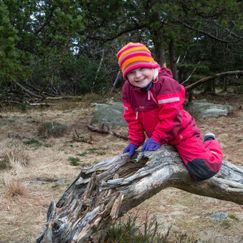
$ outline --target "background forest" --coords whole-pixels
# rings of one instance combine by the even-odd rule
[[[119,70],[115,54],[125,44],[130,41],[146,43],[153,51],[157,61],[161,63],[166,62],[181,83],[186,81],[188,84],[205,76],[225,71],[242,69],[243,49],[243,2],[235,0],[211,0],[187,1],[181,0],[169,1],[147,0],[115,0],[109,1],[99,0],[58,0],[54,1],[28,0],[0,0],[0,83],[1,87],[0,96],[2,102],[22,102],[28,99],[42,98],[46,96],[69,95],[78,95],[90,92],[105,92],[113,86],[114,80],[118,81],[117,88],[123,83],[119,77]],[[230,79],[224,79],[225,82],[220,82],[221,88],[225,88]],[[207,90],[213,88],[208,85]]]

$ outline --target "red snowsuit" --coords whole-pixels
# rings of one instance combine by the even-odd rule
[[[139,146],[145,141],[145,133],[149,138],[153,138],[158,144],[170,144],[175,146],[186,167],[193,178],[200,180],[210,178],[220,170],[222,161],[222,154],[220,146],[217,140],[210,140],[204,142],[202,137],[193,117],[188,112],[184,110],[183,105],[185,98],[185,91],[184,86],[180,85],[177,81],[172,78],[171,70],[165,68],[161,68],[157,79],[150,88],[143,89],[132,86],[127,80],[125,83],[122,92],[122,97],[124,108],[124,118],[128,124],[128,131],[130,143]]]

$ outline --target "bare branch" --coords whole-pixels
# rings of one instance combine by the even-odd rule
[[[44,98],[44,96],[38,95],[35,93],[31,91],[19,83],[18,81],[14,80],[13,82],[23,90],[30,95],[37,98],[42,99]]]
[[[215,75],[205,77],[185,87],[187,91],[192,89],[200,85],[201,84],[217,78],[230,75],[241,75],[243,74],[243,70],[237,70],[235,71],[229,71],[215,74]]]
[[[113,92],[116,86],[120,76],[121,72],[120,69],[117,73],[117,75],[114,81],[111,89],[110,94]]]
[[[211,38],[212,39],[219,41],[223,43],[228,43],[237,42],[235,41],[228,41],[220,38],[210,33],[200,29],[194,27],[182,21],[178,20],[176,21],[181,24],[185,27],[189,29],[197,32],[207,36]]]
[[[140,24],[139,26],[135,25],[137,26],[132,26],[125,29],[119,32],[116,32],[116,34],[112,36],[108,37],[94,36],[89,35],[88,38],[89,39],[94,40],[108,42],[106,41],[111,41],[125,34],[133,31],[138,31],[136,30],[142,29],[147,27],[147,24]]]
[[[196,65],[190,74],[181,84],[183,84],[183,85],[190,80],[191,77],[194,72],[196,71],[197,67]],[[199,62],[196,64],[200,64],[200,60]]]
[[[52,7],[49,14],[46,16],[46,19],[44,23],[36,30],[34,34],[37,35],[48,25],[50,24],[51,19],[52,19],[55,8],[56,7]]]
[[[94,80],[94,83],[96,81],[101,68],[104,58],[105,51],[103,48],[102,53],[102,54],[100,62],[97,70],[96,73]]]

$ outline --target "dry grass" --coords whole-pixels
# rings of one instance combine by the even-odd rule
[[[0,158],[1,166],[0,166],[2,169],[9,168],[13,168],[17,170],[18,170],[22,167],[28,166],[30,161],[30,158],[27,152],[26,151],[26,147],[22,145],[19,141],[9,140],[11,141],[7,141],[4,145],[1,146],[1,154]]]
[[[28,194],[28,190],[27,188],[21,181],[17,179],[12,177],[13,176],[6,175],[4,178],[5,189],[5,193],[6,197],[11,198],[18,196],[27,196]]]
[[[38,129],[38,134],[39,136],[44,138],[55,137],[55,138],[64,136],[67,131],[67,127],[68,128],[65,124],[62,124],[58,122],[46,122],[42,124],[41,124]]]
[[[5,179],[0,181],[0,242],[33,242],[43,229],[46,222],[46,214],[50,201],[57,201],[71,182],[76,178],[84,164],[91,164],[116,155],[121,152],[126,142],[111,135],[104,135],[90,132],[87,128],[91,112],[94,108],[89,105],[93,102],[104,101],[105,97],[96,97],[92,95],[83,97],[88,101],[69,102],[54,104],[45,110],[30,110],[25,113],[19,112],[5,112],[0,115],[4,116],[0,122],[0,161],[5,160],[10,170],[0,170],[0,177]],[[175,225],[173,232],[195,233],[198,238],[203,238],[206,231],[214,228],[221,236],[229,234],[236,235],[242,233],[243,209],[234,204],[192,195],[179,190],[164,190],[140,205],[141,226],[145,221],[142,215],[143,211],[151,210],[151,215],[157,215],[158,223],[167,229],[166,224]],[[214,131],[218,134],[224,133],[231,136],[220,141],[225,143],[225,151],[233,161],[241,160],[242,156],[241,144],[237,143],[242,133],[239,129],[239,122],[243,117],[211,119],[200,124],[203,129]],[[36,138],[38,134],[38,127],[48,121],[56,121],[80,132],[80,137],[93,136],[93,145],[81,140],[74,141],[72,134],[68,132],[61,137],[57,138],[50,136],[45,141],[41,140],[41,146],[34,146],[32,138]],[[204,215],[207,210],[211,212],[224,210],[230,214],[236,215],[239,220],[226,229],[218,222],[212,222]],[[69,157],[79,158],[80,163],[77,167],[70,164]],[[12,139],[7,138],[10,131],[18,136]],[[228,124],[223,132],[221,128],[224,124]],[[58,185],[58,180],[64,180],[63,184]],[[231,144],[235,147],[229,150]]]
[[[30,157],[29,156],[25,151],[24,149],[20,147],[15,147],[17,148],[13,148],[8,151],[6,151],[5,155],[8,160],[11,167],[20,166],[28,166],[30,161]]]

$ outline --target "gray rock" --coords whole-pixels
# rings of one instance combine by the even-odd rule
[[[243,94],[243,85],[238,85],[240,86],[236,86],[236,90],[235,90],[237,94]]]
[[[213,117],[226,116],[230,114],[233,110],[233,107],[229,105],[224,105],[211,103],[204,101],[206,100],[201,100],[199,101],[192,101],[194,102],[187,107],[189,108],[187,108],[190,113],[195,114],[200,117]]]
[[[239,94],[243,94],[243,85],[241,84],[238,85],[230,86],[227,87],[227,91],[230,93]]]
[[[122,103],[118,102],[115,102],[111,104],[95,104],[95,108],[96,108],[95,112],[93,114],[91,121],[91,125],[105,125],[109,127],[121,126],[124,127],[127,125],[123,118],[123,107]]]
[[[123,106],[121,102],[113,102],[115,103],[107,104],[95,104],[95,111],[92,116],[91,123],[89,124],[93,125],[98,126],[104,125],[110,128],[117,127],[117,126],[122,127],[126,127],[127,125],[123,118]],[[204,100],[199,100],[201,101],[194,101],[188,108],[189,112],[193,113],[191,114],[196,114],[201,117],[211,117],[226,116],[231,112],[233,111],[233,107],[229,105],[225,105],[209,103]]]

